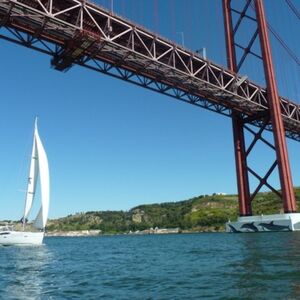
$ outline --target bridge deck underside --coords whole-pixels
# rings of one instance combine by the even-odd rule
[[[112,14],[100,7],[85,1],[71,0],[0,0],[0,37],[5,39],[42,52],[51,55],[53,67],[61,71],[67,71],[74,63],[100,72],[114,76],[187,102],[229,116],[235,111],[240,112],[244,119],[245,123],[250,123],[260,127],[265,125],[265,120],[269,113],[266,90],[250,81],[219,66],[184,48],[122,18]],[[281,110],[285,129],[287,137],[300,141],[300,106],[286,99],[281,98]],[[267,129],[272,131],[272,125],[268,124]]]

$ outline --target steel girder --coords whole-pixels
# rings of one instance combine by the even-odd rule
[[[255,8],[251,0],[245,0],[241,10],[235,8],[232,0],[223,0],[223,4],[228,65],[229,69],[233,71],[238,71],[243,64],[248,55],[253,55],[260,59],[263,64],[268,90],[267,96],[269,105],[269,109],[263,118],[257,117],[257,122],[260,122],[260,129],[256,131],[249,127],[240,115],[236,113],[233,116],[234,142],[237,173],[237,179],[239,195],[240,215],[252,215],[251,202],[263,186],[267,187],[278,195],[283,201],[284,211],[288,213],[296,211],[296,204],[288,158],[285,138],[285,134],[282,102],[278,95],[269,43],[265,18],[262,0],[254,0]],[[248,156],[254,148],[259,140],[276,152],[275,161],[270,166],[264,176],[261,176],[250,167],[248,161]],[[250,19],[253,24],[253,34],[249,38],[247,46],[240,45],[237,41],[236,33],[245,19]],[[268,179],[277,166],[281,185],[281,192],[278,192],[268,181]],[[262,135],[271,121],[273,127],[274,144],[266,140]],[[259,182],[251,195],[250,192],[248,174],[254,176]],[[248,148],[246,148],[244,134],[244,129],[252,134],[253,138]],[[252,50],[254,43],[259,38],[262,56]],[[256,13],[256,17],[252,17],[249,13],[251,6]],[[241,55],[237,58],[236,51],[237,47],[243,50]],[[232,16],[235,12],[236,18]]]
[[[53,67],[61,71],[66,71],[75,64],[87,67],[162,93],[198,106],[229,116],[235,111],[242,116],[244,120],[260,127],[264,116],[269,113],[266,90],[233,72],[202,58],[196,53],[188,50],[149,31],[90,2],[83,0],[0,0],[0,38],[5,39],[53,56],[52,63]],[[280,98],[281,110],[287,137],[300,141],[300,106],[286,99]],[[265,127],[271,131],[273,126],[269,122]]]

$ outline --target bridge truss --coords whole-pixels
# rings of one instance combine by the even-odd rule
[[[265,126],[272,131],[272,125],[257,118],[258,114],[263,116],[269,111],[266,90],[233,72],[204,59],[196,53],[187,50],[143,28],[109,12],[103,8],[84,0],[0,0],[0,37],[4,39],[33,49],[52,56],[52,66],[58,70],[65,71],[76,64],[116,77],[159,92],[201,107],[226,115],[231,116],[233,111],[240,112],[245,120],[258,126]],[[280,103],[287,137],[300,141],[300,106],[282,97]]]
[[[135,84],[161,93],[186,102],[236,119],[236,124],[240,123],[245,128],[251,132],[250,124],[257,126],[260,132],[266,130],[273,131],[274,124],[270,117],[270,105],[266,89],[237,74],[240,65],[251,50],[251,40],[245,50],[245,55],[235,68],[226,69],[160,36],[97,5],[85,0],[0,0],[0,38],[52,56],[51,63],[54,68],[60,71],[66,71],[74,65],[79,65]],[[300,106],[287,99],[280,97],[279,105],[284,128],[285,137],[300,141]],[[260,186],[267,184],[266,177],[259,176],[252,170],[248,168],[245,172],[250,172],[260,179]],[[241,22],[252,0],[246,0],[245,13],[241,12]],[[254,132],[254,142],[253,147],[257,139],[262,139],[261,135]],[[245,159],[241,159],[239,163],[245,164]],[[245,214],[252,213],[244,209]],[[270,172],[276,167],[272,165]],[[247,199],[249,206],[252,201]],[[244,180],[249,180],[244,176]]]

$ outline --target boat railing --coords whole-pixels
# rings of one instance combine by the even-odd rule
[[[13,231],[13,226],[11,225],[0,225],[0,232],[3,231]]]

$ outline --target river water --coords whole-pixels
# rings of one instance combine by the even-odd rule
[[[300,232],[282,233],[236,234],[214,233],[165,235],[125,236],[84,237],[65,238],[57,237],[45,238],[45,245],[36,247],[0,247],[0,299],[142,299],[300,299]]]

